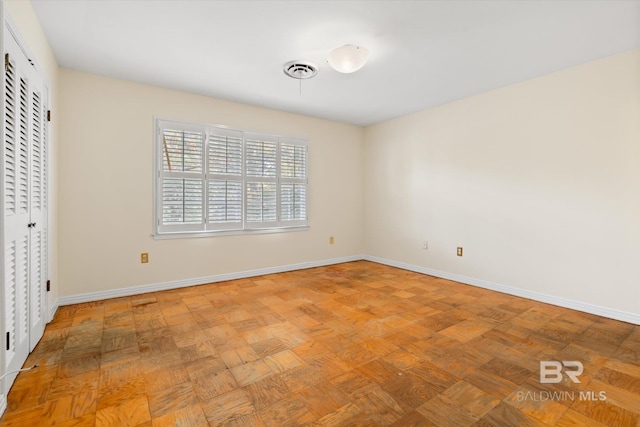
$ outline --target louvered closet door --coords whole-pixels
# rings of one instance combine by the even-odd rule
[[[29,80],[24,72],[29,70],[29,65],[11,35],[5,31],[4,36],[5,52],[9,55],[5,65],[5,91],[4,124],[5,139],[3,150],[4,201],[3,211],[4,218],[3,254],[4,272],[4,312],[5,372],[16,370],[21,367],[29,352],[29,250],[30,244],[29,181],[29,162],[30,140],[29,132],[30,108]],[[14,379],[11,377],[6,379],[10,384]]]
[[[29,308],[30,322],[29,326],[30,350],[33,350],[43,333],[45,324],[44,313],[46,272],[45,268],[47,251],[46,244],[46,218],[44,214],[46,206],[46,125],[42,82],[34,75],[31,82],[30,105],[31,132],[30,145],[30,227],[29,263],[30,267],[29,282]]]

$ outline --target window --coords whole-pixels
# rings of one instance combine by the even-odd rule
[[[212,235],[225,232],[247,232],[269,230],[283,230],[307,226],[308,185],[307,168],[308,158],[307,141],[302,139],[240,131],[217,126],[190,124],[157,119],[156,148],[156,235],[181,235],[188,233],[203,235]]]

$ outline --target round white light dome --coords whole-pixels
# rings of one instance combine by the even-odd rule
[[[327,59],[331,67],[337,71],[343,73],[352,73],[362,68],[368,60],[369,52],[367,49],[361,46],[351,45],[346,45],[334,49],[329,53]]]

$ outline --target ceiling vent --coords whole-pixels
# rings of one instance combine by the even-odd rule
[[[317,67],[309,62],[299,61],[291,61],[284,64],[283,72],[290,77],[297,79],[308,79],[314,77],[317,73]]]

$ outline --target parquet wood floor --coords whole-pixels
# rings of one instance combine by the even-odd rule
[[[8,409],[0,422],[1,426],[252,426],[307,425],[330,426],[640,426],[640,327],[595,316],[372,263],[359,262],[61,307],[24,366],[41,362],[40,368],[20,374],[8,396]],[[540,360],[579,361],[585,365],[580,384],[565,380],[558,384],[539,383]],[[607,400],[585,399],[603,391]]]

